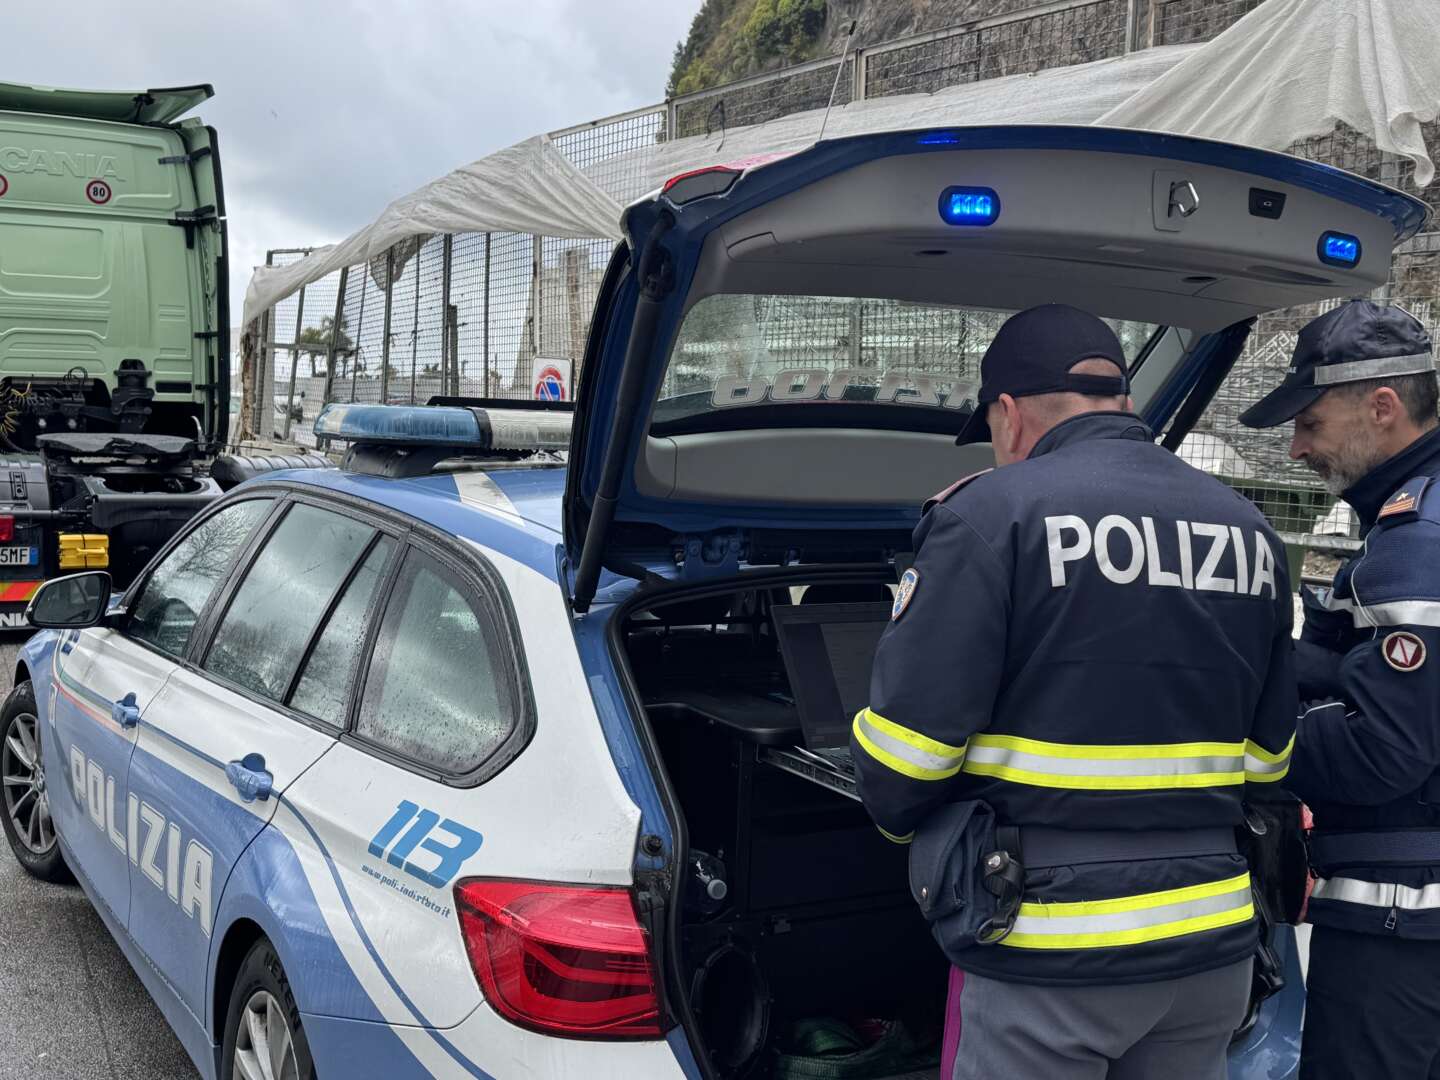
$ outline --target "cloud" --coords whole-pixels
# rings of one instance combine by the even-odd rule
[[[250,266],[263,261],[266,248],[332,243],[370,221],[393,199],[462,164],[542,131],[578,123],[661,100],[675,43],[687,29],[700,0],[483,0],[270,0],[200,5],[180,16],[172,2],[134,0],[124,5],[89,3],[79,11],[41,4],[10,4],[5,13],[6,80],[44,85],[128,90],[209,82],[217,96],[196,112],[218,129],[224,166],[232,250],[232,309],[238,314]]]

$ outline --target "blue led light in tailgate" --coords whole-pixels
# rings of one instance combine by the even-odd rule
[[[1361,259],[1361,245],[1359,239],[1350,235],[1331,231],[1327,231],[1321,236],[1318,247],[1318,254],[1321,261],[1329,265],[1347,268],[1356,266]]]
[[[984,187],[951,186],[942,193],[939,204],[940,216],[949,224],[967,226],[988,226],[998,219],[1000,211],[1000,201],[997,193],[992,189]]]

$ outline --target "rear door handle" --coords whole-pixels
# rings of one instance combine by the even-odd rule
[[[273,776],[265,767],[265,759],[261,754],[253,753],[247,755],[241,760],[229,762],[225,768],[226,777],[236,789],[244,802],[268,799],[273,790]]]
[[[111,711],[112,719],[123,728],[131,728],[136,726],[140,719],[140,710],[136,701],[136,696],[135,692],[129,692],[120,699],[112,703]]]

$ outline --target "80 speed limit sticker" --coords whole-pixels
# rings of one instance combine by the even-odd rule
[[[0,174],[0,197],[4,196],[8,190],[9,184],[7,178],[2,174]]]
[[[93,203],[97,205],[104,205],[111,200],[113,193],[109,184],[105,181],[96,179],[88,182],[86,188],[86,197]]]

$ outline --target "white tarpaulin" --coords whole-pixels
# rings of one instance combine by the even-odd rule
[[[246,292],[243,325],[247,325],[269,307],[309,284],[345,267],[378,260],[377,278],[383,278],[386,250],[409,238],[443,233],[516,232],[563,238],[619,237],[620,205],[583,176],[546,136],[541,134],[481,159],[392,202],[375,221],[341,243],[317,249],[304,259],[284,267],[257,267]]]
[[[1414,160],[1417,184],[1428,185],[1434,173],[1419,127],[1440,113],[1440,3],[1435,0],[1269,0],[1210,43],[1143,50],[1115,59],[950,87],[933,94],[868,99],[833,109],[825,129],[826,138],[897,129],[1007,124],[1098,124],[1168,131],[1282,150],[1307,137],[1330,133],[1337,121],[1350,125],[1385,150]],[[816,140],[822,109],[743,128],[660,143],[579,170],[543,135],[478,160],[390,204],[377,220],[338,245],[324,248],[285,268],[257,268],[244,299],[244,324],[304,286],[344,267],[376,259],[401,239],[447,232],[509,232],[561,238],[617,238],[622,206],[682,171],[761,153],[803,149]]]
[[[1100,125],[1151,129],[1215,138],[1278,150],[1300,140],[1329,134],[1340,121],[1369,137],[1381,150],[1410,158],[1415,164],[1415,182],[1423,188],[1432,182],[1435,172],[1420,127],[1440,115],[1440,4],[1432,0],[1269,0],[1167,73],[1097,120]]]
[[[957,126],[1029,124],[1086,125],[1145,88],[1204,46],[1185,45],[1145,50],[1112,59],[948,87],[934,93],[892,96],[858,101],[831,110],[823,131],[826,139],[883,131]],[[816,109],[787,115],[764,123],[659,143],[588,166],[585,175],[624,204],[660,187],[669,178],[699,166],[743,159],[766,153],[790,153],[814,145],[826,110]]]

